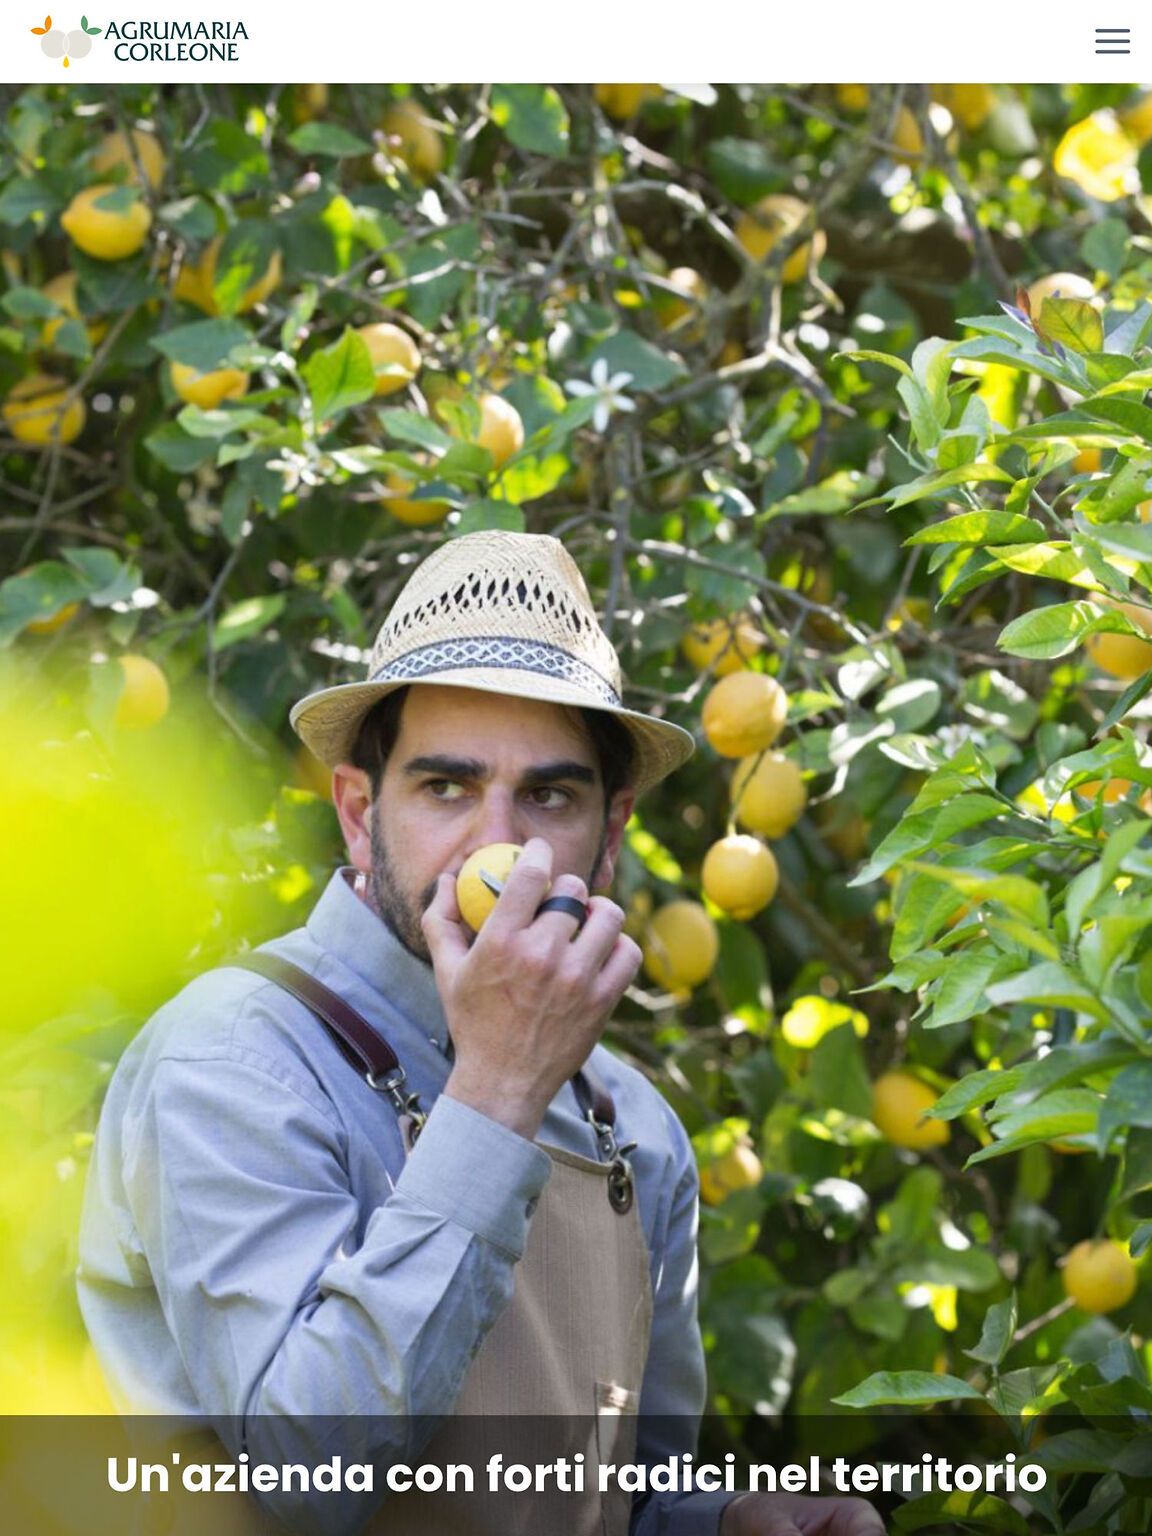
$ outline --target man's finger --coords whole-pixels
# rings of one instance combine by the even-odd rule
[[[534,919],[536,912],[548,889],[552,870],[552,848],[543,838],[532,838],[524,847],[505,881],[504,889],[484,926],[484,932],[496,936],[528,927]]]
[[[468,933],[461,917],[455,891],[455,875],[445,871],[439,876],[433,898],[422,915],[421,926],[431,954],[434,966],[442,966],[464,957],[469,949]]]

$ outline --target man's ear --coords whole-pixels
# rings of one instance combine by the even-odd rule
[[[348,763],[341,763],[333,770],[332,795],[350,862],[357,870],[368,874],[371,870],[371,815],[373,800],[370,777],[367,772]]]
[[[624,831],[632,812],[636,797],[632,789],[622,789],[614,796],[607,815],[603,851],[591,884],[593,891],[605,891],[610,887],[614,874],[616,862],[623,839]]]

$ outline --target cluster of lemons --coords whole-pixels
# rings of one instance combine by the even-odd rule
[[[701,720],[705,737],[719,755],[736,761],[730,787],[732,826],[742,827],[711,844],[701,866],[701,891],[715,910],[740,922],[751,919],[773,900],[779,884],[779,865],[764,839],[782,837],[806,809],[807,794],[799,766],[774,747],[787,718],[788,695],[775,678],[751,666],[768,641],[745,614],[691,626],[682,639],[682,650],[691,664],[715,679],[703,704]],[[642,935],[645,970],[652,981],[673,995],[684,995],[711,975],[719,953],[719,936],[711,914],[702,903],[683,898],[664,905],[651,916]]]

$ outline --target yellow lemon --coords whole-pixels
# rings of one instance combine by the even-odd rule
[[[719,954],[719,936],[714,922],[700,903],[685,899],[672,902],[658,909],[648,925],[642,946],[644,968],[652,981],[669,992],[683,993],[700,984],[711,974]]]
[[[772,901],[779,883],[779,871],[775,858],[769,849],[755,837],[738,834],[720,839],[708,849],[701,868],[701,886],[710,901],[733,919],[746,922]]]
[[[216,272],[223,236],[216,236],[204,249],[197,262],[184,262],[173,285],[174,296],[199,308],[212,317],[221,313],[213,292]],[[262,274],[244,293],[236,309],[236,313],[244,313],[268,298],[280,283],[283,269],[282,258],[279,251],[274,250]]]
[[[840,83],[833,86],[834,97],[838,106],[844,111],[857,115],[867,110],[870,98],[870,87],[866,84],[854,84]]]
[[[647,101],[659,98],[662,90],[658,84],[609,84],[594,85],[595,99],[607,115],[617,121],[633,118]]]
[[[389,493],[381,499],[381,505],[400,522],[414,527],[430,526],[442,521],[450,509],[448,501],[412,498],[409,493],[413,490],[415,482],[397,470],[389,470],[384,478]],[[416,455],[423,464],[430,462],[428,455]]]
[[[207,410],[215,409],[224,399],[238,399],[246,393],[249,382],[249,374],[231,367],[201,372],[191,366],[171,361],[169,371],[172,387],[181,399]]]
[[[329,97],[329,86],[325,84],[296,84],[292,89],[292,113],[294,121],[299,124],[310,122],[322,116],[328,107]]]
[[[702,712],[702,727],[709,742],[720,755],[730,757],[745,757],[771,747],[778,737],[786,719],[788,704],[787,694],[775,679],[761,673],[737,671],[721,679],[713,686],[705,700]]]
[[[920,125],[912,111],[906,106],[901,105],[892,134],[892,142],[898,152],[892,158],[911,166],[922,158],[924,151],[923,134]]]
[[[77,395],[68,400],[69,387],[63,379],[35,373],[14,386],[5,399],[1,414],[5,425],[13,437],[29,446],[42,447],[71,443],[79,436],[85,424],[86,412],[84,401]]]
[[[491,454],[494,468],[499,469],[522,448],[524,441],[524,429],[522,420],[516,408],[496,394],[486,393],[480,396],[477,402],[480,414],[479,425],[468,438],[478,446],[484,448]]]
[[[763,1166],[754,1149],[746,1143],[739,1143],[728,1152],[701,1170],[699,1179],[701,1200],[710,1205],[719,1205],[733,1193],[758,1185],[763,1175]]]
[[[404,165],[412,176],[421,180],[428,180],[438,174],[443,167],[445,156],[442,135],[423,107],[415,100],[407,99],[389,106],[381,120],[381,128],[385,135],[390,156]]]
[[[717,679],[746,668],[753,658],[767,643],[767,639],[746,616],[740,614],[692,625],[681,638],[681,651],[690,664],[700,671],[711,670]]]
[[[990,85],[978,83],[962,83],[932,86],[932,98],[948,109],[954,119],[969,131],[976,131],[984,124],[996,103],[995,94]]]
[[[118,211],[98,206],[99,201],[114,194],[123,195],[123,189],[108,183],[101,183],[87,188],[76,194],[62,215],[60,222],[68,236],[79,249],[96,259],[114,261],[134,255],[145,243],[152,221],[152,214],[146,204],[137,197],[125,211]]]
[[[157,138],[150,132],[138,128],[131,130],[131,144],[127,134],[121,131],[110,133],[103,139],[93,159],[93,169],[104,176],[122,166],[127,170],[129,180],[139,181],[132,146],[148,181],[154,189],[160,185],[166,168],[166,160]]]
[[[41,331],[41,344],[47,348],[52,347],[61,328],[68,319],[83,319],[77,300],[77,273],[67,270],[47,281],[40,291],[63,311],[62,315],[52,316],[44,321]],[[103,322],[95,321],[87,324],[87,331],[90,343],[94,345],[103,337],[107,328]]]
[[[1057,146],[1053,158],[1053,165],[1058,174],[1071,180],[1087,195],[1103,202],[1115,201],[1139,189],[1136,142],[1120,125],[1111,111],[1099,111],[1069,127]]]
[[[1094,447],[1088,447],[1079,451],[1070,465],[1075,474],[1090,474],[1098,472],[1101,466],[1101,450]]]
[[[505,882],[522,850],[521,844],[495,843],[477,850],[466,859],[456,878],[456,897],[461,916],[473,932],[478,932],[492,911],[498,898],[484,883],[481,877],[482,870],[500,882]]]
[[[873,1084],[872,1120],[886,1140],[897,1147],[918,1150],[947,1144],[950,1136],[949,1124],[942,1120],[921,1118],[937,1102],[938,1094],[926,1083],[906,1072],[892,1071],[882,1075]]]
[[[792,237],[804,224],[810,212],[809,205],[791,194],[770,194],[739,215],[734,228],[735,237],[754,262],[764,262],[774,247],[783,240]],[[780,281],[787,284],[801,281],[808,273],[810,260],[818,264],[826,251],[826,235],[817,228],[809,239],[792,251],[786,259],[780,273]]]
[[[1138,1281],[1137,1268],[1125,1245],[1112,1240],[1086,1240],[1072,1247],[1067,1256],[1062,1276],[1065,1293],[1083,1310],[1095,1314],[1111,1312],[1125,1305],[1136,1292]]]
[[[1084,643],[1086,653],[1097,667],[1118,679],[1129,681],[1144,675],[1152,666],[1152,642],[1132,635],[1103,632],[1088,636]],[[1130,603],[1116,603],[1117,609],[1139,628],[1152,634],[1152,612]]]
[[[421,354],[416,344],[406,332],[396,325],[384,322],[359,327],[357,333],[367,345],[376,374],[375,392],[377,396],[390,395],[404,389],[416,375],[421,365]]]
[[[170,702],[169,687],[164,673],[159,666],[148,657],[136,654],[125,654],[118,659],[124,675],[124,685],[117,702],[114,719],[117,726],[126,729],[145,729],[155,725],[167,714]]]
[[[780,752],[766,751],[742,758],[733,775],[730,794],[733,813],[737,822],[748,831],[770,838],[782,837],[799,820],[807,804],[807,792],[799,766]]]

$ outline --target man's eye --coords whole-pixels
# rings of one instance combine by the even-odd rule
[[[532,799],[537,806],[547,809],[561,809],[570,802],[571,796],[567,791],[553,786],[539,786],[530,792]]]
[[[442,800],[455,800],[463,793],[463,787],[455,781],[443,779],[427,781],[424,787],[434,798]]]

